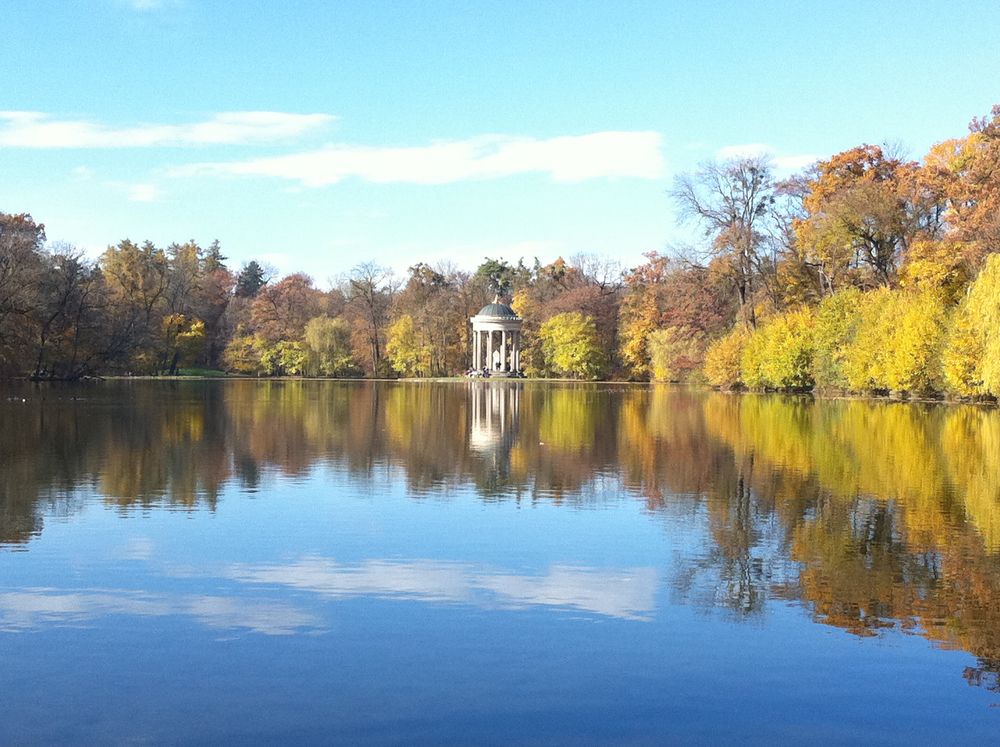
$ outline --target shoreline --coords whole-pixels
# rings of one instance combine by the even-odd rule
[[[463,376],[416,378],[348,377],[339,378],[323,377],[289,376],[262,377],[238,375],[211,376],[191,375],[141,375],[137,376],[107,375],[78,380],[33,380],[27,377],[19,377],[0,379],[0,384],[18,382],[36,384],[93,384],[108,381],[149,381],[172,382],[243,381],[268,382],[371,382],[417,384],[435,384],[468,382],[487,383],[500,383],[565,384],[624,387],[651,387],[662,386],[692,389],[732,396],[775,396],[808,399],[815,401],[864,401],[874,403],[956,405],[964,405],[992,409],[1000,408],[999,400],[918,396],[914,397],[856,394],[845,392],[826,393],[810,391],[800,391],[790,392],[722,389],[703,384],[689,384],[677,382],[607,380],[590,381],[564,378],[477,379]]]

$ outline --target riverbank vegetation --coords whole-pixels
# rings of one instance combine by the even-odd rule
[[[469,344],[468,318],[498,293],[524,318],[522,362],[528,375],[703,382],[722,388],[994,398],[1000,393],[1000,117],[1000,106],[988,117],[974,120],[964,137],[943,141],[917,162],[882,146],[862,145],[819,161],[803,172],[779,180],[765,156],[710,163],[678,179],[670,196],[701,239],[693,244],[647,255],[645,263],[626,270],[612,260],[583,255],[544,264],[487,259],[475,269],[417,263],[402,279],[373,262],[358,263],[324,291],[303,273],[281,277],[254,261],[231,269],[217,241],[205,248],[192,241],[165,246],[122,240],[94,260],[71,246],[46,244],[44,226],[27,214],[0,214],[0,374],[72,379],[99,373],[175,373],[181,368],[202,367],[255,376],[445,376],[466,369]]]

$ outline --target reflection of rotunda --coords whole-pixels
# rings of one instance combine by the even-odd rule
[[[473,333],[472,356],[472,369],[488,369],[492,375],[507,375],[520,372],[520,338],[523,321],[510,306],[500,303],[498,296],[494,302],[483,307],[471,320]]]
[[[495,454],[508,452],[513,444],[519,428],[520,393],[522,385],[513,383],[492,386],[485,382],[470,382],[470,414],[469,446],[476,452]]]
[[[510,467],[511,455],[518,438],[520,413],[520,401],[523,384],[509,381],[497,382],[473,381],[468,384],[469,397],[468,401],[469,417],[468,445],[471,452],[479,457],[476,481],[482,495],[498,495],[514,488],[510,480]]]

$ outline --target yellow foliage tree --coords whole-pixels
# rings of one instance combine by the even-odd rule
[[[740,325],[725,336],[712,343],[708,348],[705,355],[704,372],[705,377],[710,385],[725,389],[742,386],[741,365],[742,352],[748,337],[745,327]]]
[[[741,366],[743,382],[747,387],[789,390],[810,389],[813,384],[812,366],[814,315],[808,306],[774,317],[751,334],[741,355]]]
[[[304,332],[304,342],[307,353],[306,371],[311,375],[338,376],[356,370],[352,355],[350,326],[341,319],[334,319],[327,316],[320,316],[312,319],[306,324]]]
[[[886,382],[887,357],[894,342],[892,322],[896,308],[896,296],[884,287],[874,291],[862,294],[858,297],[857,318],[854,334],[844,350],[843,373],[849,389],[856,392],[884,391],[889,388]]]
[[[963,396],[982,395],[1000,396],[1000,255],[995,254],[989,257],[979,275],[969,288],[968,293],[955,313],[943,357],[943,373],[949,391]]]
[[[578,312],[566,312],[554,316],[541,325],[539,335],[546,362],[556,373],[574,378],[589,379],[597,379],[606,374],[608,363],[607,353],[600,347],[595,323],[593,319]]]
[[[946,327],[946,311],[938,291],[925,291],[917,295],[894,291],[893,318],[883,320],[883,326],[892,330],[892,342],[886,351],[884,378],[886,387],[892,391],[915,393],[928,393],[942,389],[941,374],[941,351],[945,341]]]
[[[813,335],[813,376],[816,386],[821,389],[849,389],[850,385],[845,372],[845,361],[847,350],[854,337],[860,318],[859,311],[862,293],[857,288],[848,288],[824,299],[819,305],[815,314],[815,325]]]
[[[900,272],[901,284],[905,287],[921,290],[936,290],[942,293],[944,299],[949,303],[954,303],[969,282],[968,265],[963,255],[965,245],[953,240],[932,240],[922,239],[914,242],[907,251],[907,259]]]
[[[198,319],[190,319],[182,314],[171,314],[164,317],[161,325],[168,373],[175,374],[179,365],[192,364],[204,349],[206,338],[205,322]]]
[[[264,372],[261,363],[261,357],[267,347],[266,341],[261,337],[254,335],[238,335],[233,337],[227,345],[223,354],[223,362],[227,370],[231,372],[250,375],[256,375]]]
[[[403,314],[389,327],[386,348],[386,354],[394,370],[406,377],[430,375],[432,349],[422,342],[415,327],[413,319],[409,314]]]

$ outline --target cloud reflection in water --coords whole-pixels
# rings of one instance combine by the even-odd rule
[[[176,616],[189,617],[210,628],[226,630],[245,630],[268,635],[289,635],[308,629],[317,629],[323,627],[318,617],[289,605],[262,600],[212,595],[167,595],[116,589],[65,590],[50,588],[27,588],[14,591],[0,593],[0,632],[22,632],[37,629],[47,625],[84,625],[109,616],[157,617]]]
[[[554,565],[543,575],[522,575],[497,571],[484,571],[465,563],[426,560],[406,561],[370,560],[358,565],[340,564],[324,557],[306,557],[290,564],[236,565],[230,569],[229,578],[240,582],[291,587],[335,598],[364,597],[413,599],[428,602],[463,603],[485,607],[518,608],[537,606],[568,608],[623,619],[648,619],[654,611],[658,578],[655,569],[647,567],[612,570]]]

